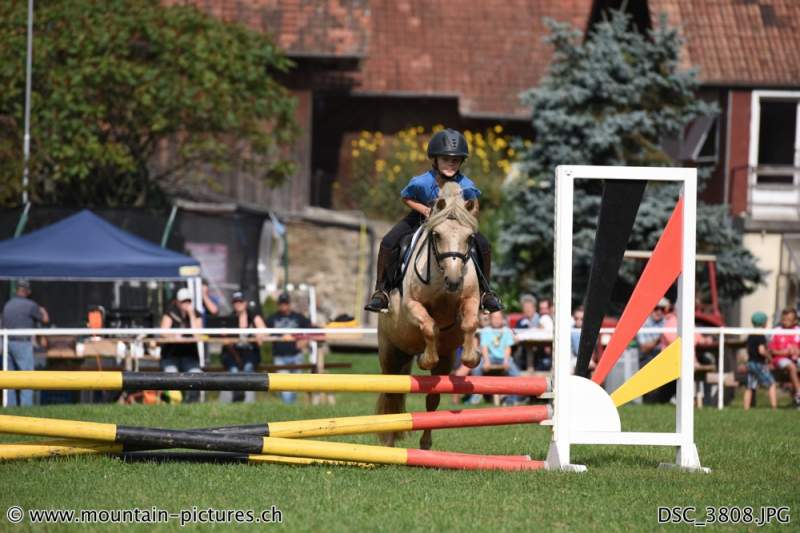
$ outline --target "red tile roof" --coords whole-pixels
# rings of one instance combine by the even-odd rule
[[[256,30],[271,34],[277,44],[291,56],[342,57],[362,57],[367,51],[370,11],[369,0],[162,0],[164,4],[192,4],[204,11],[226,21],[238,22]]]
[[[241,22],[254,29],[271,33],[290,56],[320,56],[363,57],[356,78],[355,94],[449,96],[458,98],[462,115],[527,119],[531,111],[519,102],[518,94],[536,85],[549,65],[553,49],[541,41],[547,31],[543,22],[544,16],[569,22],[581,29],[585,29],[593,0],[472,0],[465,2],[436,0],[163,0],[166,4],[189,3],[225,20]]]
[[[552,47],[542,42],[542,37],[548,33],[542,18],[547,17],[569,22],[581,29],[585,29],[590,13],[592,0],[480,0],[461,2],[446,0],[386,0],[371,2],[370,38],[368,55],[363,63],[355,93],[408,95],[457,96],[461,113],[468,116],[528,118],[531,109],[520,104],[518,94],[536,85],[546,72],[551,59]]]
[[[705,83],[719,85],[800,86],[800,0],[649,0],[652,23],[657,24],[659,13],[666,12],[670,24],[681,28],[686,44],[682,61],[684,65],[698,67],[700,79]]]

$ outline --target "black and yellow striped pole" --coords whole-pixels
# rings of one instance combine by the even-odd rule
[[[317,374],[261,373],[178,373],[77,371],[0,371],[0,389],[69,390],[212,390],[257,391],[334,392],[456,394],[489,394],[538,396],[551,390],[549,378],[536,376],[509,377],[481,376],[419,376],[397,375]]]
[[[410,413],[284,422],[275,422],[268,425],[243,427],[252,428],[249,432],[176,430],[122,426],[114,424],[0,415],[0,432],[85,440],[137,448],[183,448],[252,454],[260,454],[331,460],[473,469],[533,469],[532,464],[511,468],[509,462],[537,463],[513,457],[471,455],[342,443],[295,440],[299,437],[341,435],[385,431],[399,431],[511,423],[540,422],[550,417],[549,406],[524,406],[510,408],[484,409],[456,412]],[[70,442],[61,446],[79,447]],[[112,453],[120,453],[121,449],[111,449]],[[107,450],[102,449],[88,453],[99,453]],[[259,436],[258,431],[263,431],[266,437]]]

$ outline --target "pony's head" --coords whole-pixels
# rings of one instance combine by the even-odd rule
[[[478,229],[478,223],[476,215],[477,208],[476,201],[463,199],[461,187],[457,183],[449,182],[441,188],[440,193],[431,211],[431,215],[425,223],[425,228],[429,231],[434,253],[433,260],[441,271],[444,277],[444,285],[446,290],[453,292],[461,291],[474,235]]]

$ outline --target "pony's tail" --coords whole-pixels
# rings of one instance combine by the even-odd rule
[[[393,394],[381,393],[378,397],[376,409],[376,414],[392,414],[403,413],[406,411],[405,404],[405,394],[391,393]],[[403,439],[407,434],[407,432],[395,432],[391,433],[382,433],[377,435],[384,445],[393,445],[395,440]]]

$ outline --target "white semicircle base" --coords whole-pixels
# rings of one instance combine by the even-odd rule
[[[588,379],[570,374],[567,382],[570,399],[569,427],[571,431],[582,431],[617,432],[621,431],[621,424],[618,411],[609,394],[598,384]]]

